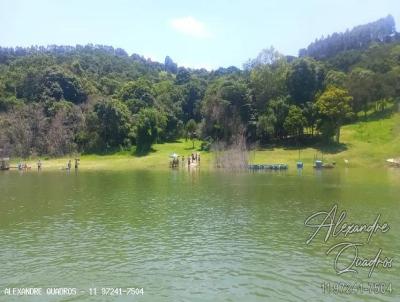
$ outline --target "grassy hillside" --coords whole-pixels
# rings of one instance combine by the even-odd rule
[[[400,157],[400,112],[389,117],[377,120],[366,121],[344,126],[341,131],[341,142],[342,144],[340,148],[333,148],[329,146],[322,146],[319,148],[304,148],[300,150],[300,159],[306,164],[312,164],[315,155],[322,156],[328,161],[336,161],[338,165],[342,164],[346,158],[351,166],[373,166],[375,167],[384,165],[387,158],[394,157]],[[275,148],[270,150],[264,150],[252,152],[252,161],[256,163],[276,163],[278,162],[292,164],[299,158],[299,153],[298,149],[293,149]]]
[[[391,117],[379,120],[366,122],[360,122],[356,124],[344,127],[343,140],[348,146],[349,150],[338,155],[353,159],[355,163],[364,164],[381,165],[384,160],[391,157],[400,157],[400,114],[398,113]]]

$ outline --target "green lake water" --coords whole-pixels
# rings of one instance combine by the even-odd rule
[[[243,172],[237,173],[202,171],[135,171],[113,172],[31,172],[21,173],[14,171],[0,173],[0,289],[22,287],[73,287],[87,291],[73,296],[20,297],[0,295],[0,301],[339,301],[400,301],[400,270],[400,169],[386,169],[374,170],[339,167],[333,170],[317,171],[307,169],[301,173],[291,170],[284,172]],[[370,242],[359,248],[360,256],[372,258],[382,248],[382,257],[393,257],[393,268],[377,267],[368,279],[368,268],[358,268],[358,273],[346,273],[338,276],[333,267],[334,255],[326,255],[326,251],[335,243],[343,241],[366,242],[367,234],[352,234],[347,237],[339,236],[324,243],[322,230],[308,246],[305,242],[314,230],[304,225],[306,218],[317,211],[329,211],[336,203],[339,211],[347,211],[346,223],[371,224],[379,213],[381,223],[386,222],[391,226],[389,232],[373,234]],[[380,294],[365,293],[345,294],[323,294],[322,282],[392,282],[392,293]],[[101,287],[126,288],[144,288],[144,296],[101,296]],[[97,296],[90,296],[88,288],[98,288]]]

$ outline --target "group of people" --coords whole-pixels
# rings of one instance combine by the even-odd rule
[[[27,163],[23,163],[19,162],[17,166],[18,170],[23,171],[32,169],[31,168],[31,166],[28,166]],[[61,169],[70,171],[72,167],[72,160],[68,160],[66,167]],[[79,166],[80,160],[79,158],[75,158],[75,162],[74,166],[75,170],[77,170]],[[37,163],[37,170],[40,171],[42,170],[42,162],[40,158]]]
[[[75,162],[74,166],[75,170],[77,170],[79,166],[80,159],[79,158],[75,158]],[[70,171],[72,166],[72,162],[70,159],[67,163],[67,165],[66,170]]]
[[[189,154],[186,161],[185,160],[185,156],[182,156],[180,161],[180,156],[176,155],[173,156],[171,161],[170,162],[170,166],[171,168],[175,168],[179,167],[179,163],[181,162],[182,168],[185,164],[185,162],[186,162],[188,167],[192,166],[193,165],[199,165],[200,163],[200,154],[198,153],[192,153],[190,156]]]
[[[19,162],[17,166],[18,170],[22,171],[22,170],[26,171],[24,170],[29,170],[32,168],[26,164],[28,163],[23,163]]]
[[[187,157],[187,163],[188,167],[193,164],[199,165],[200,163],[200,154],[198,153],[193,153]],[[184,159],[184,155],[182,158],[182,164],[183,166],[185,161]]]

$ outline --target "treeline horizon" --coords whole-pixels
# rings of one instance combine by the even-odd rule
[[[283,55],[272,47],[262,50],[258,56],[244,63],[242,69],[232,66],[211,71],[179,67],[168,55],[163,63],[156,62],[134,53],[130,57],[124,49],[101,45],[69,46],[40,46],[9,48],[0,48],[0,148],[4,154],[23,157],[36,156],[59,156],[74,153],[106,152],[118,149],[134,149],[137,154],[146,154],[154,143],[172,141],[183,137],[204,139],[203,149],[209,149],[214,142],[222,142],[228,146],[243,137],[248,145],[293,140],[300,144],[306,136],[339,143],[341,125],[357,120],[359,113],[371,110],[382,111],[400,100],[400,41],[393,18],[389,16],[355,28],[342,34],[334,34],[311,44],[296,57]]]
[[[383,42],[387,43],[400,40],[400,34],[396,30],[395,22],[393,16],[389,14],[388,16],[366,24],[357,26],[352,29],[348,29],[344,32],[335,33],[331,34],[326,37],[316,38],[314,42],[310,43],[307,48],[301,48],[298,52],[298,57],[312,57],[315,59],[323,59],[336,54],[342,51],[367,48],[372,42]],[[40,45],[5,47],[0,47],[0,64],[5,64],[7,60],[28,55],[41,54],[50,54],[55,53],[59,55],[71,53],[77,51],[96,51],[96,50],[113,55],[123,57],[129,57],[133,60],[159,67],[159,68],[164,69],[166,64],[171,63],[177,67],[177,64],[173,62],[167,54],[164,64],[162,63],[134,52],[130,55],[123,48],[100,44],[88,43],[84,45],[78,44],[74,46],[70,45],[64,45],[50,44],[46,46]],[[205,68],[199,68],[183,67],[190,70],[206,70],[210,72],[220,69],[240,69],[239,67],[232,65],[228,67],[219,67],[215,69],[209,70]],[[242,69],[248,69],[253,59],[243,63]],[[286,57],[289,61],[295,59],[297,56],[287,55]]]

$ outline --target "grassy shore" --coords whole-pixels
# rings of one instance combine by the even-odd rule
[[[366,166],[375,167],[384,166],[386,158],[400,157],[400,112],[391,116],[375,120],[371,119],[367,121],[344,126],[341,132],[341,145],[337,146],[325,145],[314,146],[300,149],[300,160],[309,166],[313,163],[315,155],[323,156],[324,161],[335,161],[341,166],[346,158],[349,162],[349,167]],[[82,155],[80,169],[85,170],[118,170],[141,169],[169,169],[169,155],[174,152],[186,157],[193,152],[201,152],[201,169],[212,169],[213,152],[205,152],[199,151],[201,141],[195,141],[195,146],[193,150],[191,141],[180,140],[173,143],[157,144],[153,146],[153,150],[145,156],[137,156],[131,151],[123,151],[105,155]],[[299,157],[299,148],[272,147],[250,152],[250,163],[284,163],[294,166]],[[56,170],[66,166],[68,159],[74,157],[65,157],[61,158],[42,160],[44,170]],[[26,161],[32,168],[36,168],[36,159]],[[14,159],[12,165],[17,164]]]
[[[340,146],[324,145],[316,147],[300,148],[300,160],[309,166],[313,163],[315,155],[323,156],[324,160],[330,162],[334,161],[339,165],[343,164],[345,159],[349,161],[349,166],[368,166],[375,167],[384,166],[386,158],[396,157],[400,157],[400,112],[389,117],[375,120],[360,122],[342,127],[341,131]],[[251,151],[251,160],[255,163],[283,163],[294,164],[299,158],[299,150],[287,148],[273,148],[271,149]]]
[[[172,143],[157,144],[153,145],[152,150],[147,154],[143,156],[136,156],[134,150],[121,151],[110,154],[102,155],[92,154],[79,156],[80,160],[80,164],[79,168],[82,170],[119,170],[142,169],[169,169],[169,154],[176,153],[185,156],[186,159],[190,153],[200,152],[201,156],[201,165],[206,167],[210,166],[210,160],[211,154],[208,152],[203,152],[199,151],[201,142],[197,140],[195,142],[195,148],[193,149],[192,141],[183,139]],[[66,167],[69,159],[72,159],[72,166],[74,166],[74,156],[57,158],[42,159],[43,170],[59,170]],[[34,169],[36,166],[37,159],[24,161]],[[13,160],[11,164],[13,166],[17,165],[18,160]]]

